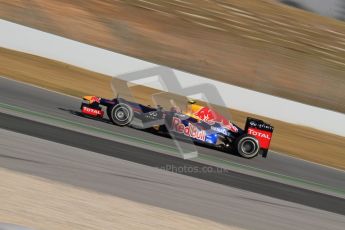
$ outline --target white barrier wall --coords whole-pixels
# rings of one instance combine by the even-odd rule
[[[126,78],[130,73],[160,66],[155,64],[85,44],[58,36],[13,23],[4,20],[0,20],[0,46],[6,48],[36,55],[63,62],[86,69],[111,76]],[[181,71],[169,68],[174,74],[180,83],[182,88],[190,87],[202,84],[211,84],[220,92],[221,96],[227,107],[268,117],[292,123],[304,125],[343,136],[345,136],[345,114],[340,113],[308,105],[285,99],[231,85]],[[154,76],[154,81],[150,78],[136,81],[150,87],[162,90],[166,89],[164,83],[160,84],[159,78],[169,77],[170,76]],[[189,96],[185,92],[185,96]],[[218,102],[210,101],[214,103]]]
[[[345,19],[344,16],[345,12],[344,11],[345,4],[344,0],[280,0],[281,2],[286,3],[291,3],[287,5],[293,5],[293,3],[295,3],[301,6],[307,10],[308,10],[321,15],[335,18],[340,19]]]

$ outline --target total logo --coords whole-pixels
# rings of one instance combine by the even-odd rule
[[[103,112],[104,111],[90,108],[84,106],[82,109],[82,111],[83,113],[95,116],[103,116]]]
[[[270,140],[271,138],[271,134],[267,133],[263,133],[252,129],[248,129],[248,134],[255,136],[256,136]]]
[[[189,137],[193,138],[203,141],[207,140],[206,139],[206,132],[203,130],[201,130],[191,123],[188,124],[188,126],[186,126],[180,121],[182,120],[176,117],[173,117],[172,124],[172,130],[178,133],[184,134],[185,136],[189,136]]]
[[[200,110],[193,114],[197,117],[207,123],[211,125],[215,124],[216,121],[228,129],[233,132],[238,132],[238,128],[231,123],[228,119],[221,115],[216,113],[216,112],[207,107],[202,107]]]

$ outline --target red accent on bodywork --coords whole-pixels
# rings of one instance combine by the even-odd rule
[[[191,123],[188,124],[188,126],[186,126],[182,123],[181,119],[177,118],[178,117],[173,117],[172,124],[172,130],[179,133],[183,134],[186,136],[194,138],[199,140],[204,141],[206,140],[206,133],[205,131],[200,129]]]
[[[102,110],[95,109],[84,106],[82,109],[82,113],[88,115],[96,117],[103,117],[104,113]]]
[[[272,132],[267,131],[258,129],[256,128],[249,128],[248,130],[248,134],[249,134],[256,137],[258,139],[260,146],[260,148],[267,149],[269,148],[272,135]]]
[[[93,102],[100,103],[101,99],[100,97],[92,96],[90,100],[90,104],[95,103]]]
[[[223,116],[219,114],[213,110],[207,107],[202,107],[199,111],[195,112],[194,115],[205,122],[211,125],[212,125],[216,122],[220,123],[222,125],[228,129],[233,132],[238,132],[238,131],[237,127],[232,124],[228,119]]]

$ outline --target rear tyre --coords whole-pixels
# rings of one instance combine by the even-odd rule
[[[132,108],[128,105],[123,103],[120,103],[111,108],[107,111],[109,118],[115,125],[121,126],[125,126],[131,123],[133,119],[134,115]]]
[[[237,153],[241,155],[243,157],[249,159],[254,157],[258,155],[260,148],[258,140],[254,137],[250,135],[246,134],[238,138],[235,143],[235,147],[237,151]]]

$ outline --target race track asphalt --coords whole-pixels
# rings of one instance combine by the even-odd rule
[[[123,127],[117,127],[111,124],[106,120],[102,121],[89,119],[76,115],[75,112],[79,110],[81,100],[76,98],[63,95],[0,77],[0,103],[3,103],[36,112],[40,114],[52,116],[52,117],[66,120],[74,125],[74,123],[82,124],[116,134],[119,133],[127,136],[140,138],[143,141],[148,141],[152,143],[158,143],[167,146],[174,146],[174,142],[170,139],[155,135],[131,128]],[[213,158],[220,162],[224,162],[251,169],[255,169],[254,173],[261,171],[267,174],[295,178],[317,184],[321,184],[339,190],[345,195],[345,171],[339,170],[305,161],[282,154],[270,152],[267,159],[259,157],[249,160],[233,155],[202,147],[196,147],[194,146],[189,149],[195,148],[205,158]],[[91,132],[86,134],[99,135]],[[0,104],[0,112],[2,112]],[[22,117],[26,118],[26,114]]]
[[[55,182],[78,187],[78,189],[95,191],[99,194],[105,194],[184,213],[228,225],[230,229],[246,229],[265,230],[270,229],[293,230],[322,230],[327,229],[342,230],[345,223],[345,215],[338,214],[279,199],[208,181],[213,176],[203,179],[197,179],[203,175],[186,176],[157,168],[165,161],[177,166],[181,161],[168,156],[116,143],[112,151],[107,150],[102,154],[58,143],[11,131],[0,129],[0,145],[2,150],[0,156],[0,168],[4,168],[14,171],[40,177]],[[85,143],[82,147],[88,148],[90,141],[99,141],[108,148],[107,144],[115,144],[110,141],[103,142],[97,138],[71,131],[65,132],[65,130],[44,125],[40,125],[19,119],[13,129],[24,129],[28,122],[33,131],[26,130],[25,132],[42,135],[42,129],[49,134],[45,138],[53,139],[55,135],[66,134],[65,138],[77,137]],[[252,187],[258,186],[259,193],[262,189],[260,183],[269,190],[275,190],[279,193],[286,189],[290,192],[303,198],[309,193],[295,193],[298,191],[260,180],[255,183],[255,178],[230,173],[227,180],[230,185],[234,183],[234,187],[243,187],[247,184],[253,183]],[[25,199],[25,191],[32,189],[28,185],[20,189],[26,206],[25,210],[30,210],[31,204],[36,209],[45,209],[54,206],[33,200],[30,205]],[[48,190],[56,195],[51,197],[53,204],[55,199],[61,200],[69,196],[68,191],[54,191],[50,188],[33,186],[33,189]],[[11,213],[20,208],[23,201],[19,197],[18,200],[9,199],[15,207],[11,210],[7,208],[0,211]],[[100,209],[100,213],[95,213],[95,218],[109,218],[109,216]],[[140,211],[133,209],[130,217],[135,221],[137,213],[140,217]],[[89,200],[89,205],[97,205],[98,199]],[[10,207],[7,202],[6,197],[2,197],[5,207]],[[4,116],[4,123],[9,123],[9,116]],[[142,163],[137,163],[121,159],[126,158]],[[30,218],[30,213],[25,211],[24,216]],[[326,201],[324,197],[319,195],[320,201]],[[152,214],[159,218],[160,212]],[[199,227],[203,229],[208,229],[208,225]],[[106,208],[107,205],[103,203],[101,209]],[[63,205],[57,209],[63,212]],[[64,137],[60,137],[59,141],[64,142]],[[66,144],[74,145],[71,141]],[[189,165],[194,163],[182,162]],[[20,186],[20,179],[16,186]],[[102,149],[94,148],[96,150],[103,151]],[[174,219],[174,214],[169,217]],[[80,199],[84,199],[82,193]],[[79,145],[75,139],[74,143]],[[315,197],[312,193],[310,197]]]
[[[68,130],[1,113],[0,128],[11,130],[88,150],[155,167],[164,167],[168,165],[198,167],[206,167],[207,165],[192,161],[188,161],[161,153],[123,144],[83,133]],[[0,102],[40,113],[92,126],[113,132],[123,133],[129,136],[137,136],[142,139],[167,145],[174,145],[170,139],[158,136],[131,128],[122,128],[111,125],[107,122],[87,119],[76,115],[80,105],[80,100],[6,79],[0,77]],[[268,180],[230,171],[219,173],[207,173],[201,172],[193,173],[182,171],[182,173],[202,179],[282,199],[337,213],[344,214],[344,199],[339,198]],[[345,189],[345,175],[343,171],[330,168],[278,154],[270,153],[268,159],[257,158],[248,160],[232,155],[201,147],[196,147],[198,151],[206,156],[215,156],[222,159],[275,173],[303,179],[341,190]]]

